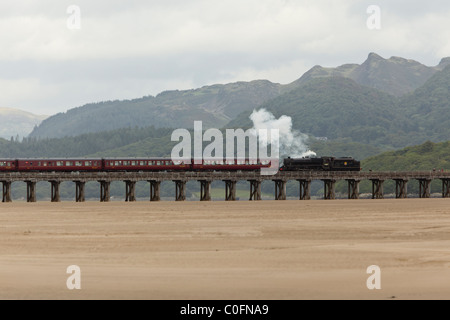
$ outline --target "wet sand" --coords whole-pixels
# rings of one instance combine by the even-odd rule
[[[285,300],[320,299],[450,299],[450,199],[412,199],[407,200],[310,201],[223,202],[202,203],[198,202],[76,203],[24,203],[0,204],[0,299],[198,299],[232,299],[241,300],[254,299]],[[81,290],[68,290],[66,268],[71,265],[78,265],[81,269]],[[369,276],[366,271],[371,264],[381,267],[381,290],[368,290],[366,283]]]

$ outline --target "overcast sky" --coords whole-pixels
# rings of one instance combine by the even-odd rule
[[[155,95],[165,90],[198,88],[205,85],[262,79],[284,84],[294,81],[315,65],[333,67],[346,63],[363,63],[370,52],[375,52],[386,58],[397,56],[416,60],[429,66],[436,66],[443,57],[450,56],[450,1],[438,0],[381,1],[349,0],[306,1],[300,0],[127,0],[17,0],[0,2],[0,107],[13,107],[39,114],[52,114],[88,103],[108,100],[137,98],[148,95]],[[377,5],[381,10],[381,30],[370,30],[367,25],[369,5]],[[80,9],[79,21],[76,12],[67,10],[73,4]],[[75,30],[78,20],[81,28]]]

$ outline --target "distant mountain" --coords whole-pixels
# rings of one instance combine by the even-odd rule
[[[35,126],[39,125],[42,121],[48,117],[44,115],[36,115],[31,113],[16,109],[10,108],[0,108],[0,138],[10,139],[12,137],[15,139],[17,135],[21,137],[25,137],[29,135],[33,130]]]
[[[414,135],[421,135],[433,141],[443,141],[450,140],[450,65],[443,70],[438,72],[421,87],[409,95],[404,97],[399,104],[401,112],[407,115],[409,119],[415,123],[416,129]]]
[[[283,105],[283,99],[288,99],[289,107],[278,109],[288,112],[300,112],[296,106],[308,109],[310,113],[301,117],[310,121],[305,128],[314,127],[314,132],[324,131],[339,136],[348,133],[362,141],[362,136],[374,136],[377,131],[380,137],[392,136],[388,146],[405,146],[405,140],[394,133],[398,128],[393,128],[393,133],[386,133],[385,121],[390,122],[389,118],[397,104],[395,99],[410,94],[423,85],[431,78],[450,64],[450,58],[444,58],[438,66],[428,67],[418,62],[397,57],[385,59],[372,52],[363,64],[348,64],[335,68],[325,68],[317,66],[308,71],[299,79],[290,84],[282,85],[265,80],[208,86],[193,90],[179,91],[166,91],[154,97],[150,96],[132,100],[104,102],[86,105],[48,118],[31,133],[29,137],[56,137],[75,136],[86,133],[99,132],[124,128],[154,126],[158,128],[192,128],[195,120],[202,120],[205,128],[211,127],[220,128],[237,118],[232,124],[239,123],[242,111],[246,115],[270,101],[279,99],[276,105]],[[349,112],[350,105],[356,113],[367,112],[376,116],[372,120],[371,135],[364,128],[364,121],[359,123],[361,134],[355,128],[356,124],[349,123],[355,131],[351,132],[344,128],[337,130],[338,123],[332,125],[326,131],[324,124],[331,113],[327,107],[332,105],[338,110]],[[360,94],[364,92],[370,96],[374,95],[381,100],[371,103]],[[420,143],[428,138],[411,137],[410,143]],[[325,87],[320,90],[320,85],[335,83],[329,93]],[[340,92],[337,79],[347,79],[342,82],[344,92]],[[400,125],[415,126],[414,122],[402,121]],[[328,113],[320,114],[316,112],[317,108]],[[381,91],[390,96],[381,98]],[[324,79],[331,79],[331,82],[319,82]],[[378,138],[376,143],[382,143],[383,138]],[[310,104],[308,108],[304,105],[306,100]],[[350,96],[355,88],[355,97]],[[332,98],[332,94],[336,94],[337,100]],[[313,90],[314,98],[308,90]],[[381,117],[383,120],[374,125]],[[311,105],[317,106],[311,110]],[[376,114],[383,111],[383,115]],[[371,110],[366,109],[371,105]]]
[[[325,68],[317,65],[307,72],[298,80],[286,87],[290,89],[300,86],[309,81],[316,78],[332,77],[339,76],[350,78],[359,84],[374,88],[398,97],[408,94],[421,86],[437,72],[443,69],[450,64],[450,58],[446,58],[442,59],[439,65],[434,67],[428,67],[416,61],[393,56],[389,59],[385,59],[375,53],[370,53],[366,61],[362,65],[354,64],[348,64],[335,68]]]
[[[369,144],[373,146],[395,146],[400,147],[412,142],[413,137],[406,136],[414,128],[402,113],[398,111],[397,101],[395,97],[374,89],[360,85],[350,79],[343,77],[330,77],[314,79],[295,90],[286,93],[260,106],[271,112],[277,117],[288,115],[292,117],[294,128],[302,132],[319,137],[326,137],[331,140],[342,138],[347,138],[354,142]],[[226,127],[251,127],[252,125],[249,119],[250,112],[244,112]]]
[[[143,127],[154,126],[160,128],[192,128],[195,120],[202,120],[205,127],[221,127],[227,123],[244,110],[255,108],[264,102],[280,94],[281,85],[263,81],[241,82],[224,85],[206,86],[200,89],[183,91],[169,91],[161,93],[155,97],[151,96],[133,100],[121,101],[114,101],[90,104],[58,114],[46,120],[31,133],[30,137],[62,137],[79,135],[85,133],[105,131],[129,127]]]

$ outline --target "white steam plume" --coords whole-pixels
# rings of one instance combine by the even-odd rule
[[[257,136],[258,134],[258,130],[263,129],[267,129],[270,133],[270,129],[279,129],[280,143],[279,149],[280,151],[280,155],[285,155],[293,158],[310,157],[316,156],[316,152],[310,151],[306,143],[308,139],[307,135],[292,129],[292,118],[284,115],[278,119],[271,113],[264,109],[257,110],[259,111],[254,110],[250,117],[253,123],[253,127],[252,129]],[[267,136],[259,136],[260,143],[264,143],[266,146],[268,141]]]

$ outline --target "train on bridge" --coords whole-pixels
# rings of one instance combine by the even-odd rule
[[[173,161],[167,158],[127,159],[120,159],[104,158],[101,159],[0,159],[0,172],[141,172],[158,172],[195,171],[199,172],[204,171],[257,171],[266,168],[270,168],[273,160],[232,159],[216,160],[210,160],[204,159],[198,163],[192,159],[185,161]],[[296,159],[288,158],[283,160],[283,164],[280,168],[281,171],[361,171],[360,162],[350,157],[345,158],[325,157],[320,158],[302,158]]]

